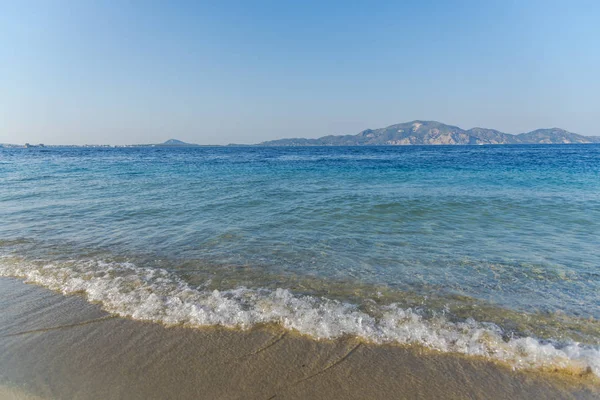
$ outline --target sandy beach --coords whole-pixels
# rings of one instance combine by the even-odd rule
[[[0,282],[0,381],[2,398],[45,399],[354,399],[462,398],[493,399],[537,398],[592,399],[600,395],[597,379],[592,376],[569,376],[563,373],[547,372],[513,371],[508,367],[481,359],[451,354],[442,354],[415,347],[375,346],[349,338],[333,341],[317,341],[272,327],[260,327],[245,332],[220,328],[198,329],[171,327],[114,317],[79,296],[64,296],[14,279],[2,278]]]

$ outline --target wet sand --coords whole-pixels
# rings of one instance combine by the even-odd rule
[[[330,341],[318,341],[271,327],[242,331],[219,328],[193,329],[178,327],[165,328],[161,325],[114,317],[78,296],[65,297],[43,288],[25,284],[15,279],[0,278],[0,398],[87,399],[411,399],[516,399],[520,398],[595,399],[600,397],[600,383],[592,376],[569,376],[564,373],[515,371],[503,365],[472,357],[439,353],[416,347],[378,346],[362,343],[352,338]]]

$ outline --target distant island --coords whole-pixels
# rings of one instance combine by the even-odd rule
[[[538,129],[527,133],[515,134],[504,133],[497,130],[477,127],[468,130],[464,130],[456,126],[448,125],[435,121],[427,121],[415,120],[378,129],[368,129],[354,135],[330,135],[314,139],[302,138],[292,138],[273,140],[251,145],[245,144],[231,144],[227,145],[243,147],[252,146],[256,147],[263,146],[384,146],[419,145],[490,145],[513,144],[581,144],[600,143],[600,136],[585,136],[557,128]],[[49,147],[221,147],[221,145],[202,145],[189,143],[176,139],[170,139],[162,143],[154,144],[110,145],[86,145],[78,146],[72,145],[50,146],[41,144],[33,145],[0,144],[0,147],[10,148]]]
[[[162,143],[154,144],[142,144],[120,145],[105,145],[100,144],[76,145],[46,145],[41,144],[37,145],[32,145],[28,143],[24,145],[14,144],[0,144],[0,147],[11,148],[27,148],[50,147],[74,147],[79,148],[81,147],[88,148],[125,147],[203,147],[203,145],[194,144],[185,142],[175,139],[170,139]]]
[[[199,146],[197,145],[188,143],[175,139],[169,139],[163,143],[155,145],[156,146]]]
[[[501,132],[493,129],[479,128],[473,128],[468,130],[434,121],[425,121],[415,120],[378,129],[368,129],[354,135],[330,135],[315,139],[297,138],[273,140],[259,143],[258,146],[351,146],[374,145],[485,145],[508,144],[573,144],[600,143],[600,137],[590,137],[577,134],[558,128],[541,129],[515,135]]]

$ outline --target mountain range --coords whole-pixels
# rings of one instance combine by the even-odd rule
[[[504,133],[497,130],[484,128],[473,128],[468,130],[434,121],[425,121],[415,120],[378,129],[368,129],[354,135],[330,135],[315,139],[297,138],[273,140],[260,143],[261,146],[349,146],[372,145],[482,145],[505,144],[565,144],[600,143],[600,137],[590,137],[577,134],[558,128],[540,129],[525,133],[515,134]]]

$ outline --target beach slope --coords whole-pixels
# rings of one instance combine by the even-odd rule
[[[216,328],[199,329],[181,328],[166,328],[161,325],[114,317],[79,296],[66,296],[10,278],[0,278],[0,394],[11,398],[106,399],[362,399],[370,398],[387,399],[443,398],[510,399],[522,398],[591,399],[600,396],[594,376],[568,376],[563,373],[514,371],[502,365],[477,358],[438,353],[415,347],[375,346],[349,338],[333,341],[317,341],[272,327],[262,327],[244,331]]]

